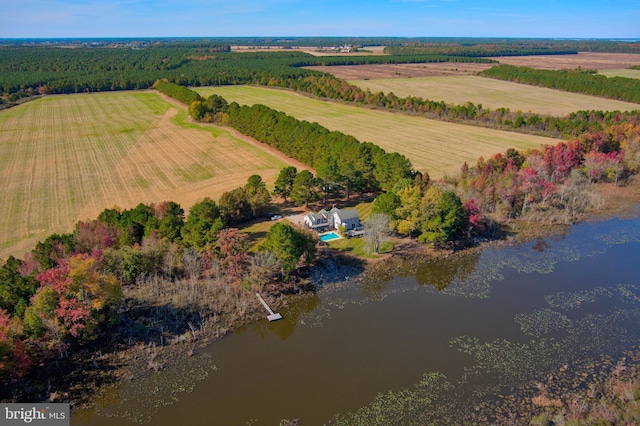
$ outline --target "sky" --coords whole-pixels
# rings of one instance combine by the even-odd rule
[[[0,0],[0,38],[125,37],[315,36],[485,37],[618,38],[640,39],[640,0],[535,0],[493,0],[483,1],[461,0],[201,0]]]

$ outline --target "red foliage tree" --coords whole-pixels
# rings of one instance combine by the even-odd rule
[[[239,277],[246,267],[248,260],[248,256],[247,252],[248,246],[248,235],[235,228],[228,228],[220,231],[216,247],[219,249],[223,259],[223,263],[226,267],[228,274],[233,277]]]
[[[9,377],[14,379],[25,376],[32,364],[32,360],[27,353],[25,344],[17,337],[17,333],[15,329],[14,324],[8,312],[0,307],[0,377]]]
[[[98,220],[94,220],[85,222],[81,221],[77,223],[76,228],[77,248],[80,252],[89,253],[94,250],[100,250],[111,247],[118,242],[119,234],[116,228]]]
[[[569,175],[572,169],[578,167],[582,160],[583,150],[580,141],[570,141],[568,142],[560,142],[554,146],[548,145],[544,147],[544,167],[551,181],[558,183],[564,182]]]

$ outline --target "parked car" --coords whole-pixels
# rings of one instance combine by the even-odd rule
[[[282,216],[280,215],[274,214],[276,215],[271,216],[271,219],[272,221],[282,219]]]

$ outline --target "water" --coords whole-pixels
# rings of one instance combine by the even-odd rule
[[[324,242],[329,241],[340,238],[340,236],[334,232],[330,232],[330,233],[323,234],[319,236],[319,239]]]
[[[196,424],[279,424],[280,420],[300,418],[303,424],[333,423],[340,414],[342,420],[370,424],[375,412],[393,415],[379,423],[424,422],[427,414],[463,423],[473,407],[500,394],[532,383],[564,365],[576,365],[582,360],[605,354],[616,356],[640,343],[640,221],[613,220],[576,226],[568,236],[535,241],[512,248],[489,249],[440,261],[426,260],[423,264],[407,266],[407,272],[365,281],[327,285],[282,313],[285,319],[271,324],[265,320],[252,324],[200,351],[177,370],[150,374],[147,378],[115,388],[94,410],[80,412],[71,420],[76,425],[131,425],[135,422],[150,422],[155,425]]]

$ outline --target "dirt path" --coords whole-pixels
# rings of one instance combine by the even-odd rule
[[[265,143],[258,141],[235,130],[231,128],[224,127],[224,129],[228,131],[234,137],[250,144],[264,151],[269,153],[274,156],[296,167],[299,171],[304,169],[309,171],[315,174],[315,170],[311,168],[303,163],[295,159],[288,156],[282,152],[272,147]]]

